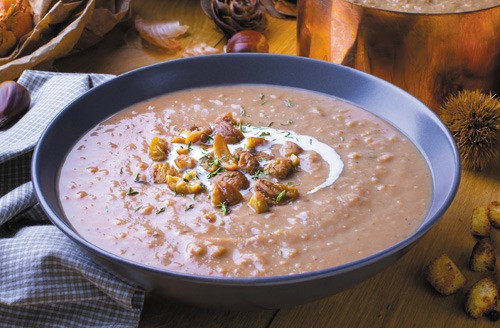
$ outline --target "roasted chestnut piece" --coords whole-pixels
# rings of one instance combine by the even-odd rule
[[[1,128],[13,121],[16,118],[28,110],[31,100],[28,90],[23,86],[13,81],[6,81],[0,84],[0,128]]]
[[[256,31],[250,30],[245,30],[235,34],[228,40],[226,50],[227,53],[253,52],[265,53],[269,52],[269,46],[267,40],[264,35]]]

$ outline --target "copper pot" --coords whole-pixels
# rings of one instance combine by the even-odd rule
[[[437,112],[442,102],[450,95],[462,89],[478,90],[500,94],[500,5],[490,8],[471,12],[440,14],[422,14],[398,12],[365,7],[342,0],[298,0],[298,29],[299,55],[321,59],[350,66],[375,75],[395,84],[411,93]]]

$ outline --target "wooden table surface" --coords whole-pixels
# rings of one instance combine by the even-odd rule
[[[385,271],[353,288],[319,301],[295,307],[271,311],[246,312],[216,311],[190,307],[148,294],[139,327],[267,327],[276,328],[299,327],[494,327],[494,323],[485,318],[474,320],[467,317],[462,309],[466,291],[475,281],[487,275],[471,272],[468,268],[468,260],[475,241],[468,231],[471,212],[476,206],[488,204],[491,200],[500,200],[500,172],[497,168],[481,174],[463,171],[461,184],[456,197],[449,209],[438,223],[400,260]],[[91,72],[119,74],[147,65],[180,57],[182,52],[167,53],[144,42],[139,38],[130,21],[119,25],[106,36],[103,42],[81,53],[70,56],[55,62],[55,70],[62,71]],[[221,49],[226,41],[202,11],[197,0],[149,0],[132,2],[134,11],[144,17],[165,20],[176,20],[190,26],[189,35],[181,40],[182,46],[185,47],[203,42]],[[454,295],[446,297],[439,296],[424,280],[422,270],[428,261],[443,253],[447,253],[463,271],[468,279],[466,288]],[[295,20],[270,19],[267,35],[270,45],[270,53],[296,54]],[[499,254],[500,232],[494,229],[491,240],[497,245],[496,249]]]

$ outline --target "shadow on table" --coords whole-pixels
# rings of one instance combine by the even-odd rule
[[[268,327],[278,310],[244,311],[228,311],[205,309],[167,300],[159,296],[148,294],[146,297],[145,303],[139,327],[144,328],[167,327],[171,328],[182,327],[202,327],[206,328],[225,327],[242,327],[261,328]]]

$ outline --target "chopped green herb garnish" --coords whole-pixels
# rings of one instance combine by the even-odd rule
[[[293,107],[293,104],[291,100],[289,99],[285,99],[284,102],[287,107]]]
[[[310,139],[310,143],[312,146],[312,139]]]
[[[123,173],[123,167],[121,167],[120,170],[120,175],[124,174]]]
[[[256,180],[260,178],[264,178],[268,175],[266,173],[260,170],[257,170],[252,177],[252,179]]]
[[[157,214],[159,214],[165,211],[165,207],[163,207],[159,209],[156,213]]]
[[[287,138],[294,138],[292,137],[291,137],[291,133],[290,132],[286,132],[288,133],[284,136]]]
[[[223,215],[227,215],[228,211],[227,207],[226,207],[225,203],[221,203],[217,205],[218,209],[219,207],[220,209],[223,214]]]
[[[220,160],[219,158],[211,159],[209,157],[208,162],[208,163],[210,166],[214,166],[219,167],[220,165]]]
[[[134,191],[132,187],[130,187],[127,193],[127,195],[134,195],[138,194],[138,191]]]
[[[207,177],[209,179],[216,175],[224,170],[224,168],[220,167],[219,166],[216,170],[208,174]]]
[[[293,167],[294,172],[300,172],[300,168],[299,168],[296,166]]]
[[[286,122],[280,123],[280,125],[285,126],[287,126],[293,124],[293,121],[291,120],[287,120]]]
[[[136,173],[134,179],[134,181],[139,181],[139,173]]]
[[[275,201],[279,203],[286,194],[286,190],[284,190],[280,192],[276,198]]]
[[[346,139],[342,136],[339,137],[340,141],[342,141],[342,142]]]
[[[191,145],[192,145],[191,141],[190,141],[187,146],[188,151],[192,151],[192,149]]]
[[[267,127],[271,127],[272,126],[274,122],[273,123],[272,121],[268,123],[267,126]]]
[[[270,132],[262,132],[258,135],[261,136],[270,136]]]
[[[244,116],[249,117],[249,116],[246,112],[245,108],[242,106],[240,106],[240,115]]]
[[[213,140],[213,136],[212,138],[209,134],[206,133],[203,133],[204,136],[209,140]]]
[[[237,122],[239,130],[242,132],[246,132],[246,131],[243,125],[242,124],[241,120],[238,120]]]
[[[265,98],[265,95],[264,94],[260,94],[259,98],[260,100],[260,105],[264,105],[267,101],[263,98]]]
[[[137,212],[143,208],[142,204],[141,206],[137,207],[135,210],[135,212]]]
[[[366,156],[369,158],[375,158],[376,156],[374,154],[370,153]]]
[[[191,204],[187,206],[185,210],[186,211],[188,211],[194,208],[194,204]]]

